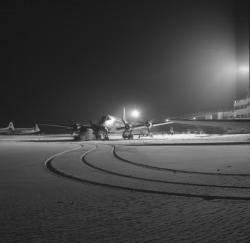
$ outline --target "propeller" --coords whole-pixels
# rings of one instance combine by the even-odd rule
[[[153,124],[153,122],[151,121],[147,121],[143,124],[148,128],[151,128]]]

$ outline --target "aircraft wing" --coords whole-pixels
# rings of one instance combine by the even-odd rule
[[[153,123],[149,126],[152,128],[152,127],[156,127],[164,125],[169,125],[174,123],[174,121],[168,121],[166,122],[157,123]],[[145,124],[134,125],[132,126],[132,130],[137,130],[149,127],[144,123]]]
[[[4,132],[8,131],[8,128],[0,128],[0,132]]]
[[[158,127],[159,126],[173,124],[174,122],[173,121],[170,121],[166,122],[158,123],[154,123],[153,122],[152,127]]]
[[[0,130],[0,135],[8,135],[12,132],[11,131],[7,130]]]
[[[250,119],[236,119],[218,120],[195,120],[183,119],[179,119],[177,120],[173,120],[171,121],[175,124],[182,124],[200,126],[206,126],[215,127],[232,128],[250,128]]]
[[[72,127],[68,126],[61,125],[47,124],[38,124],[41,126],[56,127],[68,129],[72,129]]]

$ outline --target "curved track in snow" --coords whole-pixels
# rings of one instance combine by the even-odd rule
[[[155,193],[178,196],[193,197],[197,197],[210,200],[215,199],[250,200],[250,177],[248,173],[244,174],[234,173],[214,173],[180,170],[172,169],[167,167],[162,167],[155,162],[145,164],[144,162],[129,160],[117,153],[115,146],[102,144],[96,145],[86,144],[82,147],[79,147],[53,156],[46,160],[46,167],[52,172],[56,174],[79,182],[88,183],[120,189],[131,190],[140,192]],[[121,147],[126,149],[126,145]],[[166,161],[169,159],[166,155]]]

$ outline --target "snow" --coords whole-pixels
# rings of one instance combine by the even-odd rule
[[[236,241],[247,241],[250,235],[248,229],[250,214],[250,206],[248,201],[250,196],[250,170],[249,135],[215,135],[211,136],[199,135],[170,135],[163,138],[137,140],[131,141],[116,140],[106,141],[68,142],[34,142],[8,141],[0,140],[0,198],[1,202],[0,213],[1,226],[0,235],[1,242],[132,242],[136,239],[137,242],[159,242],[204,241],[214,242],[219,241],[229,242]],[[203,142],[203,145],[197,145],[196,142]],[[214,146],[213,143],[222,143]],[[236,143],[236,145],[225,143]]]

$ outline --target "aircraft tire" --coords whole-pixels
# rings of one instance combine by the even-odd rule
[[[133,140],[134,136],[133,138],[133,134],[130,134],[128,137],[129,140]]]

